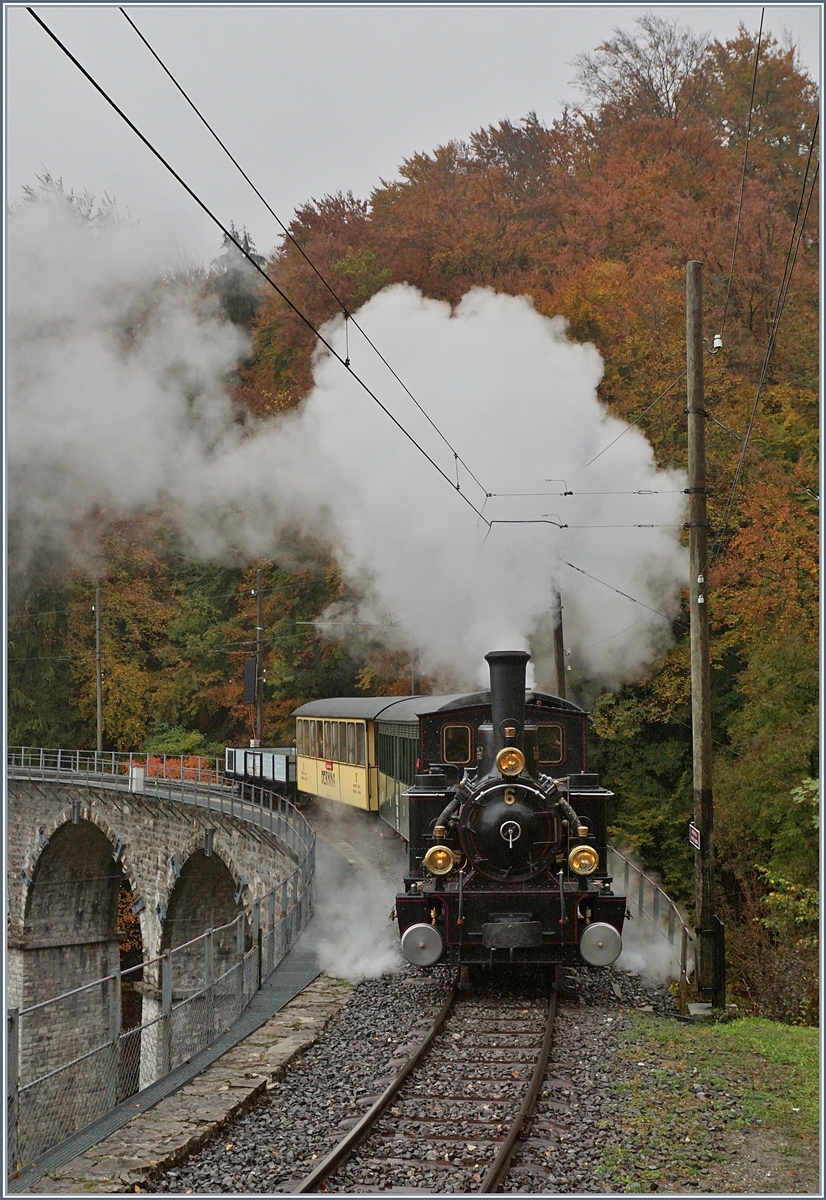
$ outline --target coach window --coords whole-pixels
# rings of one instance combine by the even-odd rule
[[[350,764],[356,764],[356,743],[355,724],[352,722],[347,722],[347,762]]]
[[[326,761],[330,761],[332,757],[331,750],[332,744],[331,721],[323,721],[323,757]]]
[[[316,726],[316,721],[308,721],[309,741],[308,752],[310,758],[318,758],[317,749]]]
[[[356,726],[356,761],[358,765],[363,766],[366,764],[366,727],[359,722]]]
[[[303,723],[300,721],[296,721],[296,751],[299,755],[303,753],[302,747],[303,745]]]
[[[442,729],[442,758],[445,763],[466,764],[471,761],[471,731],[468,726],[460,725],[448,725]]]
[[[337,721],[332,721],[332,746],[331,759],[336,762],[341,761],[339,741],[340,743],[339,732],[341,723]]]
[[[564,757],[563,746],[563,732],[561,727],[557,725],[539,725],[538,732],[539,762],[545,764],[558,764],[562,762]]]

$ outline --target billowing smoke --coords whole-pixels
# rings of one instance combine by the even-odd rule
[[[405,625],[408,644],[422,641],[428,666],[451,665],[458,677],[487,682],[482,656],[488,649],[549,640],[552,584],[563,589],[565,641],[577,647],[579,673],[615,678],[640,670],[669,639],[668,622],[616,594],[622,590],[651,608],[673,612],[686,569],[677,529],[684,518],[683,473],[657,471],[649,443],[633,428],[588,468],[586,464],[628,427],[608,414],[596,397],[603,364],[594,346],[570,343],[562,318],[547,319],[536,312],[530,300],[474,288],[454,310],[406,286],[395,286],[374,297],[357,316],[481,485],[472,480],[425,418],[356,336],[350,338],[351,363],[410,433],[494,525],[490,531],[329,354],[317,355],[314,388],[304,412],[314,428],[314,459],[325,495],[338,496],[337,516],[345,561],[354,575],[370,570],[379,604],[367,615],[379,620],[383,611]],[[329,333],[336,348],[344,353],[343,325],[339,321]],[[641,617],[626,645],[610,638]],[[616,591],[572,569],[578,566]]]
[[[617,594],[624,591],[651,608],[674,613],[686,569],[677,529],[684,517],[683,474],[658,471],[645,436],[632,428],[606,453],[586,464],[626,428],[596,400],[603,365],[595,347],[570,343],[562,319],[537,315],[529,299],[473,289],[454,310],[404,285],[388,288],[365,304],[357,317],[450,443],[448,447],[351,326],[349,348],[352,366],[453,483],[447,482],[328,352],[321,350],[314,360],[315,387],[299,412],[264,423],[237,414],[228,396],[227,381],[246,346],[245,337],[197,299],[197,288],[155,283],[163,263],[133,225],[93,227],[70,217],[59,204],[25,204],[9,221],[9,511],[13,569],[22,570],[45,548],[80,547],[93,521],[162,507],[174,520],[190,553],[207,560],[274,555],[283,528],[296,525],[328,542],[364,597],[358,619],[392,626],[387,637],[422,653],[422,667],[464,686],[486,681],[482,656],[492,648],[530,647],[541,665],[550,648],[552,587],[562,587],[566,639],[577,675],[608,682],[640,672],[668,644],[669,622]],[[338,319],[324,333],[344,354],[345,326]],[[490,531],[463,495],[495,522]]]
[[[401,970],[403,965],[399,943],[398,926],[389,919],[399,881],[406,867],[406,857],[399,842],[385,842],[378,823],[365,822],[363,813],[342,805],[317,800],[314,804],[313,823],[319,835],[316,845],[316,903],[312,921],[302,939],[302,946],[315,952],[320,968],[328,975],[353,981],[377,977],[386,972]]]

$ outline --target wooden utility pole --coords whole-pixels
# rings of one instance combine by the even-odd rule
[[[258,568],[256,579],[256,720],[256,740],[259,747],[262,743],[263,717],[263,688],[264,636],[262,606],[262,570]]]
[[[95,616],[96,644],[96,746],[97,752],[102,752],[102,669],[100,589],[98,586],[95,592],[95,602],[94,606]]]
[[[704,405],[702,313],[702,262],[689,261],[686,270],[687,407],[690,580],[690,622],[694,816],[695,836],[699,833],[699,846],[695,846],[695,893],[698,942],[696,976],[699,992],[710,995],[713,986],[714,964],[713,922],[716,906],[714,867],[711,716],[708,602],[708,538],[705,427],[707,416]]]
[[[556,590],[554,596],[554,630],[553,630],[557,694],[561,699],[566,699],[566,673],[563,632],[561,592]]]
[[[418,642],[411,651],[411,695],[416,696],[420,695],[420,654]]]

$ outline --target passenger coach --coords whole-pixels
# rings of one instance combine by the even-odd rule
[[[439,764],[455,782],[481,759],[482,747],[477,729],[489,716],[490,692],[444,696],[429,696],[325,699],[307,703],[296,710],[297,791],[378,814],[406,840],[411,840],[407,792],[418,772]],[[572,703],[541,692],[529,691],[526,695],[526,720],[537,727],[538,762],[532,767],[556,778],[585,772],[585,712]]]

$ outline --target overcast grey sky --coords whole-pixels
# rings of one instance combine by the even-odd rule
[[[740,21],[756,33],[760,19],[760,5],[348,5],[128,5],[132,18],[285,222],[304,200],[340,190],[366,197],[381,178],[390,179],[403,159],[507,117],[517,120],[533,110],[547,123],[579,100],[570,62],[649,10],[724,40],[734,34]],[[75,190],[110,194],[183,262],[209,262],[220,246],[220,234],[21,6],[6,6],[6,183],[8,204],[44,169]],[[37,5],[37,12],[222,220],[247,226],[260,250],[269,251],[278,239],[278,228],[162,72],[115,5]],[[781,41],[792,39],[808,72],[819,82],[821,4],[766,6],[765,27]]]

